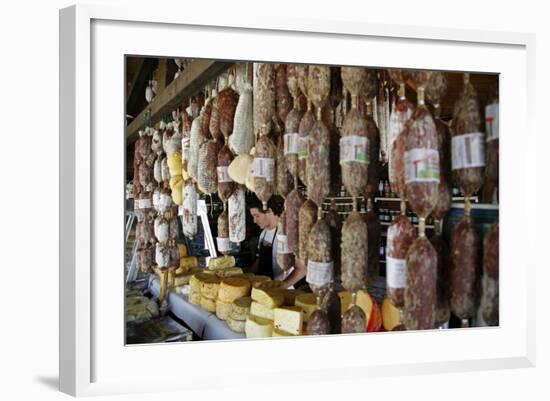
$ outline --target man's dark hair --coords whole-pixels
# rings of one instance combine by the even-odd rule
[[[267,204],[267,207],[272,210],[273,214],[277,216],[281,215],[284,209],[284,199],[280,196],[276,195],[272,195]],[[255,194],[251,194],[246,200],[248,210],[255,208],[259,210],[260,212],[265,213],[262,203]]]

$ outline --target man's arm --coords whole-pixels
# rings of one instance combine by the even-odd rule
[[[297,258],[295,260],[295,264],[294,269],[292,272],[284,281],[287,287],[287,288],[295,284],[299,281],[304,277],[306,276],[306,270],[305,266],[301,260]]]

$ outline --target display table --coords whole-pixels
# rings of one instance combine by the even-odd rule
[[[240,339],[245,338],[244,334],[234,332],[230,330],[226,323],[215,315],[201,308],[200,306],[189,303],[186,295],[178,294],[172,291],[168,291],[168,302],[169,310],[180,319],[186,323],[196,334],[204,340]],[[158,297],[160,292],[160,283],[157,276],[151,275],[149,282],[149,288],[151,292]]]

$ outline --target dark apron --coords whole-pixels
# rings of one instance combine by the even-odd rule
[[[259,260],[258,271],[258,275],[264,275],[274,279],[272,259],[273,244],[268,244],[262,239],[259,244],[258,255]],[[277,233],[276,229],[275,233],[273,241],[275,240]]]

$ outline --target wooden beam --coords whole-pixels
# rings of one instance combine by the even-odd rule
[[[151,58],[144,58],[142,61],[138,71],[133,78],[130,86],[127,91],[126,104],[126,113],[134,113],[137,105],[139,108],[139,101],[144,98],[145,91],[148,81],[151,77],[151,73],[158,63],[157,59]]]
[[[196,60],[189,64],[182,74],[165,88],[163,92],[157,95],[148,107],[139,114],[131,123],[127,128],[126,133],[127,145],[135,141],[138,137],[138,131],[144,129],[144,118],[147,110],[151,109],[152,119],[152,123],[155,124],[162,119],[165,114],[174,110],[185,100],[196,93],[222,73],[228,69],[234,63],[208,60]]]
[[[164,90],[166,86],[168,81],[167,78],[167,67],[168,59],[164,58],[160,59],[159,58],[159,63],[157,71],[157,96],[161,94]]]

